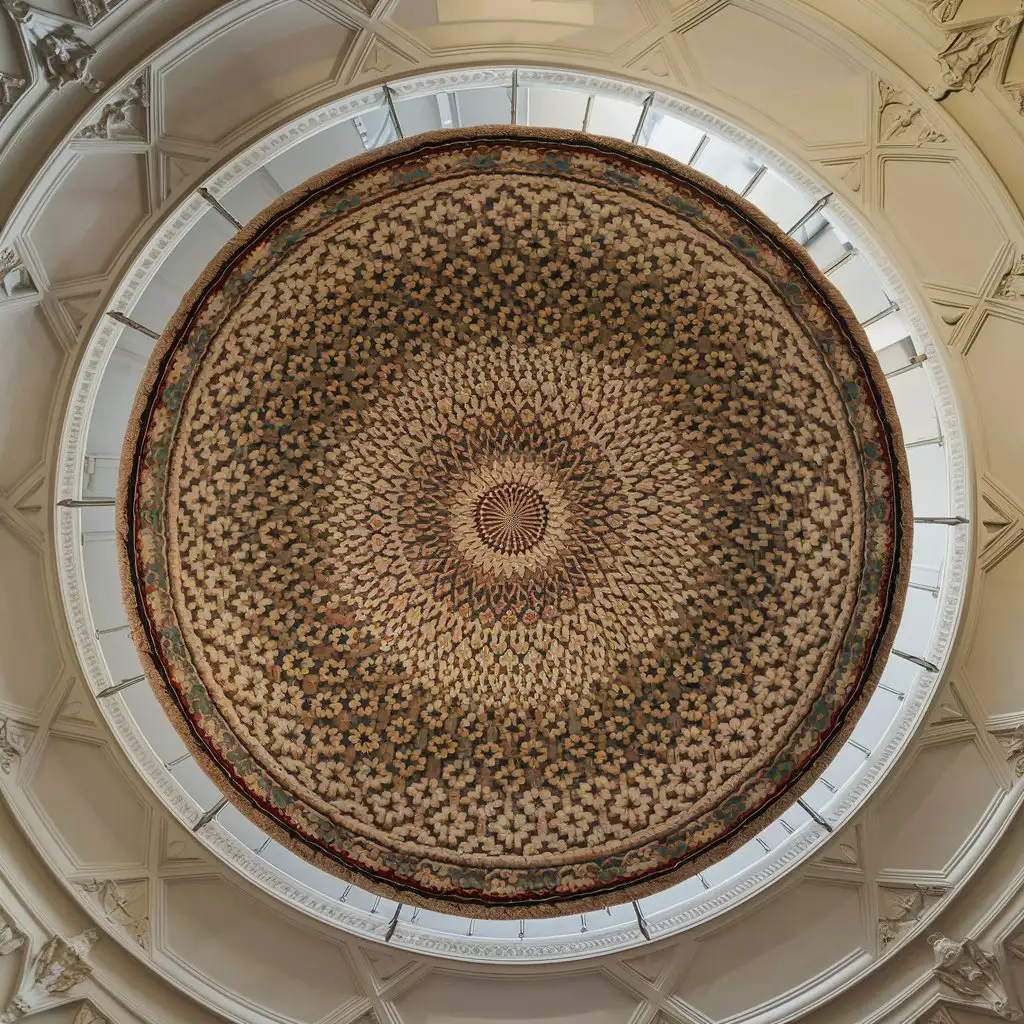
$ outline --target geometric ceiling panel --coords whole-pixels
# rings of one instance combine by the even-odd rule
[[[165,93],[163,129],[166,135],[213,144],[255,116],[274,106],[281,98],[328,81],[354,36],[353,31],[296,0],[287,0],[268,9],[185,56],[162,73]],[[208,102],[212,95],[219,97],[216,103]]]

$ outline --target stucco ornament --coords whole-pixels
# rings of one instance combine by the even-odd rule
[[[959,995],[982,1002],[1003,1019],[1016,1020],[1022,1016],[1021,1010],[1010,1003],[998,959],[995,955],[984,950],[971,938],[958,942],[939,933],[933,933],[927,938],[934,951],[934,973],[938,979]]]

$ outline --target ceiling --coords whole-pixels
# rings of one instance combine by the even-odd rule
[[[1024,368],[1024,59],[1018,0],[773,0],[758,3],[693,0],[502,0],[484,5],[452,0],[242,0],[233,3],[43,0],[30,8],[5,0],[0,31],[0,218],[0,401],[0,1017],[82,1024],[212,1020],[333,1022],[583,1021],[601,1023],[816,1020],[964,1022],[1012,1015],[1024,993],[1024,832],[1013,819],[1024,791],[1024,706],[1020,623],[1024,609],[1024,471],[1017,395]],[[358,936],[300,900],[281,898],[279,871],[242,875],[191,829],[201,805],[187,795],[169,805],[138,772],[154,755],[143,735],[130,736],[128,703],[97,700],[98,682],[72,636],[119,623],[64,604],[70,552],[99,553],[100,511],[54,510],[55,498],[100,493],[110,473],[119,441],[82,430],[106,409],[103,388],[64,415],[91,375],[120,374],[129,393],[150,341],[103,315],[113,307],[159,329],[160,309],[189,286],[197,264],[159,252],[196,220],[217,223],[201,185],[243,221],[303,176],[300,149],[325,167],[343,136],[322,127],[367,96],[360,132],[372,136],[385,80],[408,105],[429,95],[443,126],[449,69],[466,68],[460,86],[494,84],[492,68],[567,69],[544,85],[581,88],[583,70],[610,79],[609,96],[659,95],[699,113],[721,138],[755,146],[759,159],[833,201],[864,233],[858,245],[890,278],[930,355],[927,381],[968,446],[930,444],[949,472],[948,508],[971,522],[937,529],[963,534],[962,556],[933,581],[940,588],[962,572],[966,606],[945,623],[944,670],[929,688],[920,723],[893,750],[894,766],[864,802],[816,833],[822,847],[754,892],[676,934],[656,933],[596,957],[583,932],[568,962],[523,964],[514,935],[486,966],[381,942],[387,921]],[[932,932],[959,942],[945,971],[935,971]],[[216,247],[231,231],[220,225],[204,243]],[[64,443],[78,430],[84,448]],[[915,492],[915,514],[930,514]]]

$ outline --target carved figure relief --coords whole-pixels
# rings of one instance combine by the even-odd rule
[[[926,910],[945,895],[947,890],[938,886],[917,886],[913,889],[882,889],[887,899],[887,914],[879,920],[878,927],[880,943],[883,949],[898,939],[920,921]]]
[[[927,122],[919,105],[913,102],[907,94],[891,86],[883,81],[879,81],[879,142],[898,142],[920,146],[926,143],[941,143],[946,141],[946,137]]]
[[[1024,254],[1021,254],[1000,281],[995,291],[995,296],[1000,298],[1019,299],[1024,299]]]
[[[0,71],[0,121],[8,114],[16,101],[27,85],[27,80],[23,77],[12,75],[6,72]]]
[[[76,137],[88,139],[94,138],[110,140],[117,138],[125,138],[142,140],[146,139],[146,113],[149,103],[149,90],[147,74],[143,74],[129,84],[117,99],[103,107],[97,120],[79,131]]]
[[[22,0],[2,0],[3,6],[15,21],[29,50],[40,64],[46,78],[54,88],[58,89],[71,82],[78,82],[96,94],[104,85],[92,77],[87,68],[88,62],[95,54],[95,49],[78,36],[71,25],[64,23],[55,23],[52,18],[44,18]]]
[[[144,949],[149,948],[149,918],[146,912],[146,888],[144,883],[118,883],[110,879],[94,880],[76,884],[80,890],[94,896],[98,905],[108,920],[126,930],[137,944]]]
[[[1012,732],[996,736],[1013,771],[1016,778],[1024,778],[1024,724],[1016,727]]]
[[[933,949],[935,965],[933,970],[938,979],[959,995],[982,1003],[1003,1019],[1018,1020],[1022,1015],[1019,1009],[1010,1005],[998,958],[993,954],[982,949],[977,943],[970,939],[957,942],[939,933],[934,933],[927,938]]]
[[[17,993],[0,1016],[0,1024],[11,1024],[55,1001],[53,997],[59,997],[70,990],[90,975],[92,968],[83,960],[100,936],[95,929],[89,929],[69,939],[58,936],[51,937],[40,950],[25,973]]]
[[[23,946],[25,942],[25,937],[14,925],[10,918],[0,910],[0,957],[12,953]]]
[[[950,21],[955,17],[959,10],[963,0],[928,0],[932,15],[939,21],[943,23]]]
[[[929,95],[938,100],[942,100],[955,91],[972,91],[983,74],[992,62],[1001,46],[1014,38],[1024,18],[1024,10],[1020,10],[1014,14],[997,18],[991,22],[955,33],[946,48],[936,56],[942,68],[941,83],[928,88]]]
[[[16,724],[5,717],[0,716],[0,772],[7,774],[11,771],[15,758],[20,757],[24,752],[24,738],[18,730]],[[3,253],[0,253],[0,283],[5,279],[2,263]]]
[[[73,0],[76,11],[81,19],[91,27],[118,5],[122,0]]]

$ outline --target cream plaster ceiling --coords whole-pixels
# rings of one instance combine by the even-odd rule
[[[805,1020],[971,1022],[1013,1012],[1024,992],[1024,832],[1013,816],[1024,793],[1024,548],[1024,462],[1018,394],[1024,371],[1024,55],[1018,0],[498,0],[470,5],[457,0],[239,0],[221,5],[204,0],[40,0],[29,11],[7,0],[0,17],[0,252],[13,252],[0,274],[0,907],[0,1012],[42,1022],[321,1021],[325,1024],[499,1021],[624,1023]],[[972,552],[967,611],[928,719],[883,785],[815,857],[744,903],[675,937],[598,959],[546,966],[458,964],[356,939],[245,882],[177,823],[122,753],[83,678],[60,602],[54,532],[81,513],[53,512],[63,411],[85,347],[131,261],[166,217],[239,152],[301,113],[376,84],[461,66],[499,64],[583,68],[658,88],[741,125],[837,192],[894,263],[943,350],[970,442]],[[977,978],[959,974],[969,949],[946,975],[933,971],[932,933],[977,941]],[[161,271],[175,287],[188,285],[187,264]],[[147,347],[126,334],[123,359],[143,358]],[[86,72],[111,87],[94,95],[83,83]],[[91,928],[97,941],[58,943]],[[325,131],[317,146],[343,141]],[[50,971],[33,984],[39,961]]]

